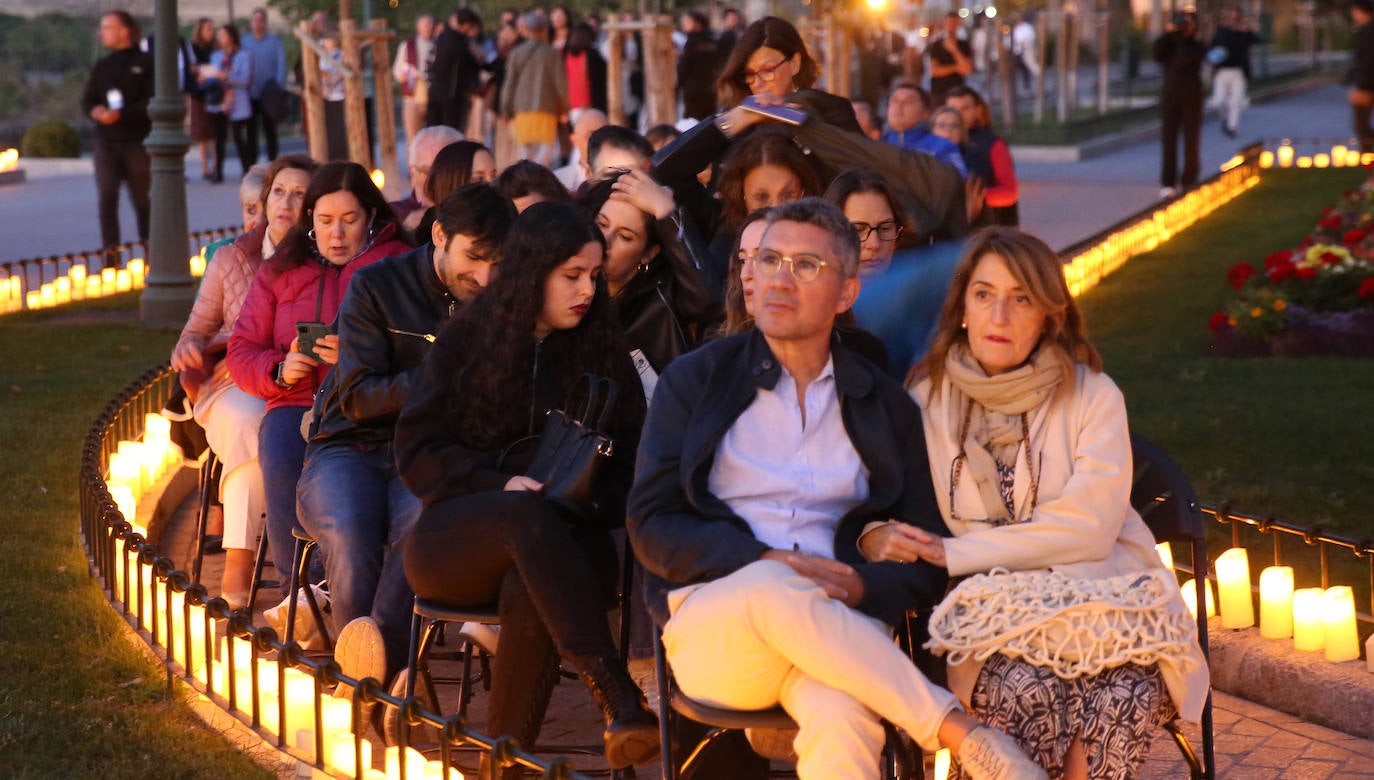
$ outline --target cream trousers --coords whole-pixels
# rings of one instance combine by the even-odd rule
[[[257,458],[259,424],[265,412],[265,402],[235,386],[214,397],[210,403],[197,404],[194,417],[204,428],[208,444],[222,462],[220,489],[224,512],[223,548],[254,550],[264,525],[265,505],[262,474]]]
[[[879,756],[885,736],[879,719],[891,721],[928,750],[938,748],[937,732],[947,713],[959,707],[953,694],[930,683],[894,642],[886,625],[826,596],[819,586],[781,562],[761,560],[711,583],[677,589],[668,595],[671,616],[663,632],[664,651],[683,694],[714,706],[752,711],[781,705],[800,726],[794,745],[799,758],[797,772],[801,779],[879,778]]]

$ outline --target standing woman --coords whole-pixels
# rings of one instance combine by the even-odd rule
[[[604,614],[616,593],[617,557],[608,529],[621,526],[645,404],[604,278],[604,238],[589,217],[574,205],[545,202],[532,205],[517,218],[501,252],[501,272],[481,296],[444,329],[428,355],[396,427],[396,460],[403,482],[425,507],[404,546],[406,576],[417,596],[460,606],[498,604],[502,626],[500,652],[495,656],[486,730],[489,735],[513,734],[524,746],[534,744],[558,673],[558,657],[578,672],[605,715],[605,756],[614,769],[651,760],[658,754],[657,722],[619,658]],[[603,428],[615,444],[593,487],[596,508],[589,517],[544,498],[542,485],[524,474],[533,456],[532,448],[506,448],[525,437],[539,433],[547,411],[560,407],[586,372],[614,379],[620,390]]]
[[[224,179],[223,164],[229,131],[232,126],[235,144],[243,173],[251,167],[253,160],[249,158],[248,126],[252,115],[249,87],[252,75],[252,58],[241,50],[239,32],[233,24],[226,24],[217,31],[219,50],[213,54],[209,68],[201,70],[200,77],[207,91],[206,109],[213,117],[216,133],[216,163],[215,182],[222,183]]]
[[[552,8],[549,14],[549,19],[551,27],[550,42],[553,47],[562,54],[565,50],[570,34],[573,23],[572,14],[568,7],[563,5],[557,5]]]
[[[595,32],[589,24],[582,22],[574,26],[569,34],[567,44],[563,49],[563,57],[567,80],[570,123],[575,124],[582,113],[589,109],[596,109],[603,112],[607,112],[607,64],[595,44]]]
[[[291,530],[296,523],[296,488],[302,466],[306,441],[301,433],[301,422],[328,368],[337,360],[337,336],[329,335],[317,340],[315,354],[302,353],[297,342],[297,323],[310,322],[331,323],[353,272],[385,257],[405,253],[410,247],[394,238],[397,229],[393,213],[363,167],[350,161],[325,164],[313,177],[303,199],[300,222],[287,232],[272,258],[260,268],[240,312],[228,349],[227,366],[236,385],[267,402],[259,433],[259,459],[263,472],[269,542],[281,582],[289,582],[294,546]]]
[[[207,441],[222,464],[220,491],[225,517],[223,543],[226,555],[221,592],[234,610],[247,602],[257,536],[261,533],[264,502],[262,474],[258,461],[258,430],[265,408],[263,400],[242,390],[231,377],[225,353],[254,277],[264,260],[272,257],[290,229],[299,221],[304,196],[318,164],[305,155],[284,155],[271,164],[254,199],[260,214],[235,241],[218,249],[210,258],[192,310],[171,357],[172,367],[181,373],[181,379],[194,403],[194,419],[205,429]]]
[[[974,649],[950,667],[950,686],[981,720],[1012,735],[1027,754],[1057,778],[1134,778],[1149,751],[1150,734],[1177,711],[1186,721],[1198,721],[1209,689],[1207,665],[1175,578],[1161,564],[1151,532],[1131,505],[1132,456],[1125,402],[1119,389],[1101,370],[1101,359],[1086,337],[1083,318],[1065,283],[1060,258],[1043,242],[1016,229],[988,228],[972,236],[959,262],[927,356],[913,370],[913,394],[921,408],[935,492],[952,539],[904,531],[889,523],[872,523],[858,543],[868,560],[927,561],[958,577],[1000,570],[1063,574],[1063,604],[1091,604],[1100,632],[1093,659],[1105,654],[1101,673],[1066,670],[1061,656],[1036,661],[1017,641],[1054,616],[1039,618],[1029,610],[1011,635],[993,622],[974,619],[961,640]],[[931,618],[936,650],[951,649],[942,635],[941,613],[969,607],[963,589],[1006,587],[1010,590],[979,593],[994,601],[1019,595],[1006,574],[968,580],[953,591]],[[1148,615],[1134,610],[1115,623],[1114,597],[1150,593],[1158,605]]]
[[[218,173],[217,133],[214,121],[208,112],[205,91],[200,83],[191,93],[189,116],[189,138],[198,148],[204,181],[215,181]],[[196,74],[211,64],[216,47],[216,33],[212,20],[202,17],[197,23],[190,41]]]

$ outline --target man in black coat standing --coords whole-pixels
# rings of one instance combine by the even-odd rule
[[[433,59],[429,73],[430,89],[425,126],[446,125],[465,133],[471,104],[471,94],[476,91],[482,66],[474,55],[472,43],[481,32],[481,18],[469,8],[459,8],[450,16],[449,23],[435,41]]]
[[[1161,198],[1173,197],[1181,188],[1187,189],[1196,183],[1200,169],[1200,134],[1203,106],[1201,71],[1206,52],[1204,44],[1197,38],[1198,27],[1196,12],[1190,9],[1180,14],[1153,46],[1153,58],[1162,65],[1164,78],[1160,98],[1163,149],[1161,169]],[[1184,163],[1181,177],[1178,172],[1177,149],[1180,131],[1183,137]]]
[[[97,123],[93,137],[93,160],[98,196],[98,211],[103,247],[107,250],[105,265],[112,268],[117,262],[117,255],[108,251],[121,244],[118,204],[121,182],[127,182],[136,217],[140,241],[146,241],[149,233],[151,172],[149,155],[142,143],[152,129],[147,107],[153,95],[153,65],[151,57],[136,46],[140,36],[138,23],[126,11],[111,11],[101,18],[99,32],[100,43],[112,52],[92,66],[81,100],[82,112]]]
[[[1374,110],[1374,23],[1374,0],[1353,0],[1350,11],[1352,21],[1356,26],[1353,59],[1346,80],[1351,86],[1347,96],[1352,108],[1354,131],[1359,140],[1362,152],[1374,151],[1374,130],[1370,127],[1371,114]]]

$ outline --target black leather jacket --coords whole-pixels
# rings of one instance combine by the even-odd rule
[[[433,246],[427,244],[400,256],[389,258],[358,271],[350,282],[335,322],[340,340],[339,362],[327,375],[314,401],[310,440],[312,446],[328,441],[384,445],[392,440],[397,419],[419,372],[419,367],[440,329],[453,315],[459,305],[439,279],[433,264]]]
[[[717,580],[755,561],[770,548],[753,535],[747,522],[709,491],[709,474],[718,444],[740,414],[753,402],[759,388],[773,389],[782,372],[762,335],[753,330],[709,343],[674,362],[659,380],[641,437],[634,482],[627,503],[627,525],[631,543],[645,570],[645,599],[651,613],[660,624],[667,622],[666,592],[678,587]],[[856,544],[866,522],[895,518],[941,536],[949,536],[936,502],[919,409],[903,389],[874,366],[837,343],[831,349],[843,424],[869,472],[869,498],[840,519],[835,538],[835,558],[855,567],[866,588],[858,610],[895,625],[907,609],[934,605],[944,595],[948,573],[928,563],[864,562]]]
[[[661,373],[671,361],[700,344],[703,334],[720,319],[719,309],[703,283],[700,270],[702,250],[693,237],[686,236],[678,216],[675,214],[654,224],[661,250],[649,265],[630,279],[615,298],[620,321],[624,329],[629,348],[641,350],[656,373]]]

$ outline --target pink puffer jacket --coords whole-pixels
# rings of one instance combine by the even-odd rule
[[[242,389],[265,400],[267,410],[285,406],[310,407],[314,395],[330,366],[322,365],[300,382],[289,388],[279,387],[274,381],[276,367],[285,357],[296,334],[296,323],[311,321],[332,323],[349,282],[357,270],[389,256],[404,254],[411,248],[394,237],[396,227],[392,223],[382,229],[366,252],[343,266],[335,266],[314,257],[286,271],[280,271],[274,262],[264,263],[257,273],[234,327],[226,361],[233,380]]]

